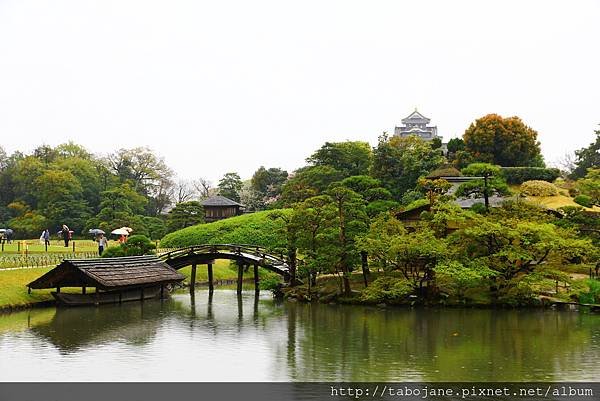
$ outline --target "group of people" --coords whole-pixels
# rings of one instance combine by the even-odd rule
[[[64,246],[68,248],[69,243],[72,239],[72,232],[67,225],[63,225],[59,234],[62,238],[64,242]],[[108,245],[108,238],[104,236],[101,232],[95,239],[98,244],[98,250],[100,257]],[[45,244],[46,246],[50,246],[50,237],[51,237],[49,229],[45,229],[42,233],[40,237],[40,242]],[[126,241],[126,236],[122,235],[118,242],[122,243]]]

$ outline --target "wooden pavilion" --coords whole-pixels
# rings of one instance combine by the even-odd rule
[[[83,259],[65,260],[55,268],[27,285],[29,292],[34,289],[56,288],[56,292],[51,292],[59,304],[70,305],[89,305],[109,303],[116,303],[160,297],[164,297],[168,285],[183,281],[185,277],[155,256],[136,256],[132,257]],[[61,289],[66,287],[81,287],[81,294],[71,293],[61,293]],[[87,293],[87,287],[95,287],[95,293]]]
[[[201,202],[205,212],[205,222],[211,222],[239,215],[242,213],[243,205],[223,196],[217,195],[218,196],[213,196]]]

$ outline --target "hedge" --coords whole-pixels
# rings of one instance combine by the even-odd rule
[[[502,173],[508,184],[521,184],[527,181],[536,180],[551,182],[555,181],[560,175],[560,170],[556,168],[526,167],[502,167]]]
[[[263,211],[230,218],[211,223],[201,224],[185,228],[166,235],[161,241],[161,247],[165,248],[180,247],[205,244],[248,244],[273,248],[283,248],[286,243],[284,228],[284,223],[281,218],[272,218],[277,213],[290,213],[291,209],[281,209],[276,211]]]

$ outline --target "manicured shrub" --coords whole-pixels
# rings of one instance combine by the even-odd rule
[[[110,247],[105,251],[103,252],[102,257],[108,258],[111,257],[136,256],[151,254],[155,248],[155,244],[147,237],[142,235],[134,235],[128,238],[127,242],[123,243],[118,246]]]
[[[521,184],[527,181],[536,180],[550,182],[554,182],[560,175],[560,170],[555,168],[527,167],[502,167],[502,173],[508,184]]]
[[[102,257],[105,258],[109,258],[122,257],[127,256],[124,250],[121,245],[117,246],[113,246],[108,248],[102,253]]]
[[[593,201],[591,197],[586,195],[578,195],[573,199],[575,203],[585,207],[592,207],[593,205]]]
[[[263,211],[230,218],[211,223],[197,225],[185,228],[166,235],[161,242],[161,246],[167,248],[206,244],[249,244],[274,248],[284,248],[286,243],[283,219],[274,218],[277,213],[291,213],[290,209],[281,209],[276,211]]]
[[[411,294],[412,289],[408,282],[404,278],[399,278],[384,276],[385,277],[380,277],[375,280],[366,288],[361,292],[361,300],[368,302],[375,303],[387,302],[388,303],[399,303],[405,300],[407,296]]]
[[[531,196],[554,196],[558,195],[558,189],[551,183],[545,181],[537,180],[531,180],[523,183],[520,187],[521,192],[526,195]]]

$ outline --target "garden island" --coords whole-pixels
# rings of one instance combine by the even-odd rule
[[[205,256],[202,263],[210,263],[210,271],[178,264],[188,281],[213,284],[216,279],[231,285],[231,280],[260,282],[260,287],[297,300],[383,305],[479,305],[520,306],[570,304],[584,304],[594,308],[600,301],[600,285],[598,280],[600,225],[600,130],[591,145],[580,150],[559,169],[546,167],[535,131],[517,117],[505,118],[494,113],[480,118],[468,127],[463,136],[444,143],[428,119],[415,109],[390,136],[384,133],[374,147],[361,141],[327,142],[306,159],[307,164],[291,173],[275,167],[258,169],[247,182],[234,172],[226,173],[215,188],[205,179],[178,182],[164,160],[146,148],[123,149],[101,158],[75,143],[39,147],[31,154],[0,154],[0,226],[4,227],[0,261],[2,289],[0,304],[3,308],[25,306],[49,299],[47,292],[27,294],[24,286],[62,260],[94,257],[97,248],[88,233],[108,233],[122,226],[129,241],[111,242],[101,257],[114,258],[166,252],[185,247],[224,244],[259,247],[285,265],[285,274],[264,270],[248,278],[249,263],[216,262],[213,273],[212,259]],[[42,246],[35,239],[49,229],[52,237],[63,227],[69,226],[73,244]],[[51,279],[49,286],[60,287]]]

